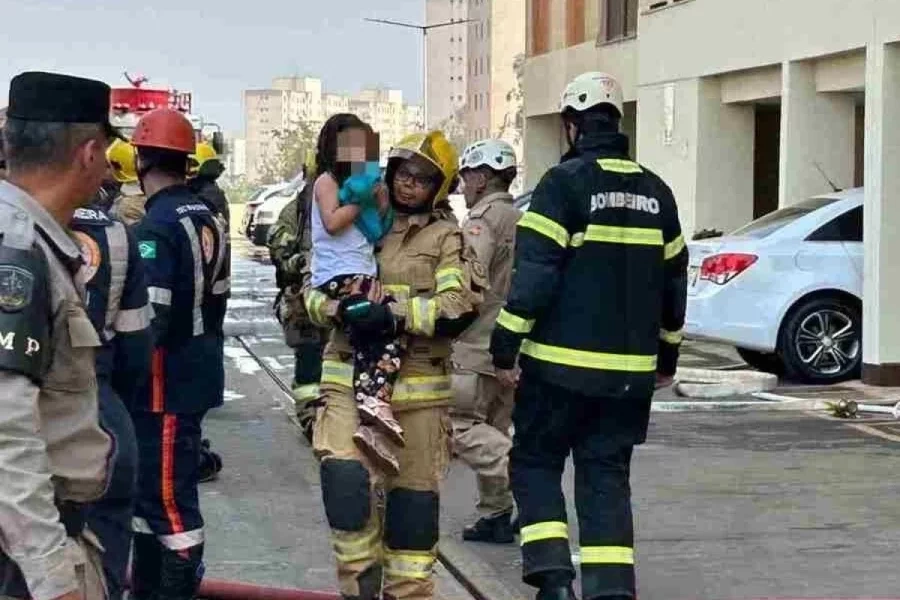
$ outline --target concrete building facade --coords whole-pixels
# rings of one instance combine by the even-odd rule
[[[317,132],[327,118],[341,112],[354,112],[381,134],[381,149],[384,154],[405,133],[422,129],[422,107],[404,104],[401,90],[375,89],[363,90],[355,95],[325,93],[320,79],[308,77],[281,77],[273,80],[272,88],[259,90],[248,90],[244,92],[246,159],[246,175],[251,180],[259,179],[266,157],[275,152],[275,133],[296,127],[298,123],[304,122]]]
[[[458,111],[464,110],[468,96],[467,86],[468,38],[464,25],[435,28],[429,31],[426,38],[426,101],[428,109],[428,129],[438,128]],[[469,0],[425,0],[426,25],[465,21],[468,17]]]
[[[564,148],[556,106],[565,82],[580,72],[594,69],[610,72],[622,81],[627,101],[634,102],[634,118],[627,107],[625,129],[633,135],[638,160],[664,177],[675,192],[686,234],[710,227],[728,232],[758,216],[831,189],[830,181],[841,188],[865,185],[864,379],[870,382],[900,384],[900,320],[889,318],[892,307],[900,306],[900,277],[890,275],[890,257],[900,255],[900,210],[900,184],[900,2],[893,0],[564,0],[527,0],[529,23],[525,86],[527,186],[533,185]]]

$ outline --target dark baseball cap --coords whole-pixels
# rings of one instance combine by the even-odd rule
[[[109,122],[111,89],[108,85],[100,81],[60,74],[44,72],[24,72],[13,78],[10,85],[7,117],[26,121],[99,124],[103,126],[109,138],[123,137]]]

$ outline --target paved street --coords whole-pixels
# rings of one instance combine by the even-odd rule
[[[641,600],[888,597],[900,591],[900,576],[893,567],[900,510],[894,453],[900,440],[890,421],[843,422],[801,412],[772,411],[654,412],[649,441],[636,452],[633,475]],[[314,462],[307,446],[298,439],[283,408],[284,394],[268,376],[270,371],[289,384],[292,358],[271,323],[272,271],[259,257],[248,261],[246,243],[235,240],[235,296],[228,326],[242,329],[241,339],[228,342],[229,402],[209,417],[208,432],[225,457],[226,469],[221,480],[205,486],[203,499],[210,526],[210,575],[282,585],[334,589],[334,584]],[[519,582],[520,559],[517,546],[491,546],[459,542],[460,529],[473,517],[474,478],[459,465],[453,465],[443,494],[443,547],[446,556],[494,600],[531,597],[533,592]],[[442,596],[465,595],[444,573]],[[571,472],[565,473],[564,486],[571,491]],[[260,357],[258,363],[240,342]]]

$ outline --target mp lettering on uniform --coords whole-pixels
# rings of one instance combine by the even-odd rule
[[[600,193],[591,195],[591,212],[611,208],[623,208],[645,212],[656,215],[660,211],[658,199],[623,192],[611,192],[607,193]]]
[[[25,352],[26,356],[32,356],[40,351],[41,347],[40,343],[36,340],[29,337],[27,341],[26,351]]]
[[[9,332],[5,333],[0,333],[0,348],[10,351],[14,350],[15,332]]]

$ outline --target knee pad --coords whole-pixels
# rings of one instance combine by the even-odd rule
[[[370,501],[371,497],[369,473],[359,461],[355,460],[329,459],[322,460],[320,468],[320,475],[323,499],[327,520],[333,529],[345,531],[362,531],[370,519],[371,509]]]
[[[385,515],[385,543],[389,549],[400,550],[429,551],[437,544],[439,531],[439,498],[437,493],[411,490],[402,488],[395,488],[388,492]]]

